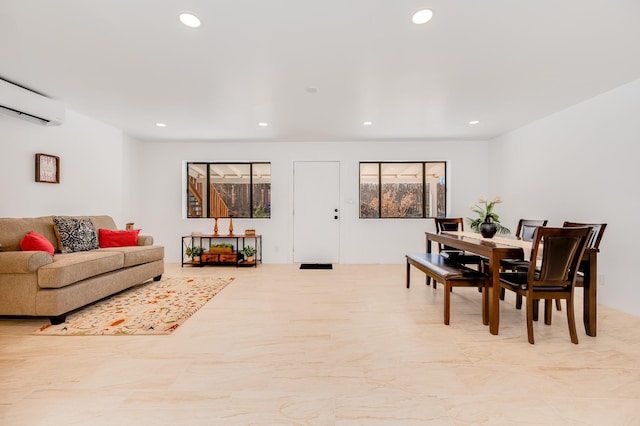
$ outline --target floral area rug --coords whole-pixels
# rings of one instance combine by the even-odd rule
[[[68,315],[64,323],[56,325],[46,325],[36,330],[33,334],[42,335],[149,335],[169,334],[175,330],[207,302],[234,280],[233,278],[198,277],[200,278],[167,278],[160,281],[142,284],[101,300]]]

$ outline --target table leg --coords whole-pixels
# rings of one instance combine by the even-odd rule
[[[490,334],[497,335],[499,330],[500,312],[500,284],[499,286],[500,259],[493,256],[489,260],[488,271],[487,271],[490,281],[490,296],[489,300],[490,318],[489,317],[490,325]]]
[[[583,305],[583,318],[586,334],[595,338],[597,330],[597,252],[588,253],[588,260],[586,263],[584,270],[584,279],[583,296],[584,300]]]

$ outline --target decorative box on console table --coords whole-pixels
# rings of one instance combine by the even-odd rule
[[[182,243],[182,266],[186,265],[199,266],[221,266],[256,267],[258,263],[262,263],[261,253],[262,253],[262,235],[204,235],[197,233],[192,233],[191,235],[181,237]],[[255,247],[255,255],[251,261],[240,253],[248,246]],[[190,255],[195,251],[199,251],[202,250],[198,257]]]

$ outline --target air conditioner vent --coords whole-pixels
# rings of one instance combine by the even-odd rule
[[[44,96],[5,80],[0,79],[0,113],[39,124],[49,126],[53,126],[63,124],[65,117],[65,107],[61,102]]]

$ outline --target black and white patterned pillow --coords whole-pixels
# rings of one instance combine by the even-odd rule
[[[67,253],[92,250],[99,248],[97,235],[92,222],[89,218],[60,217],[56,216],[54,220],[57,235],[60,245],[60,249],[62,253]]]

